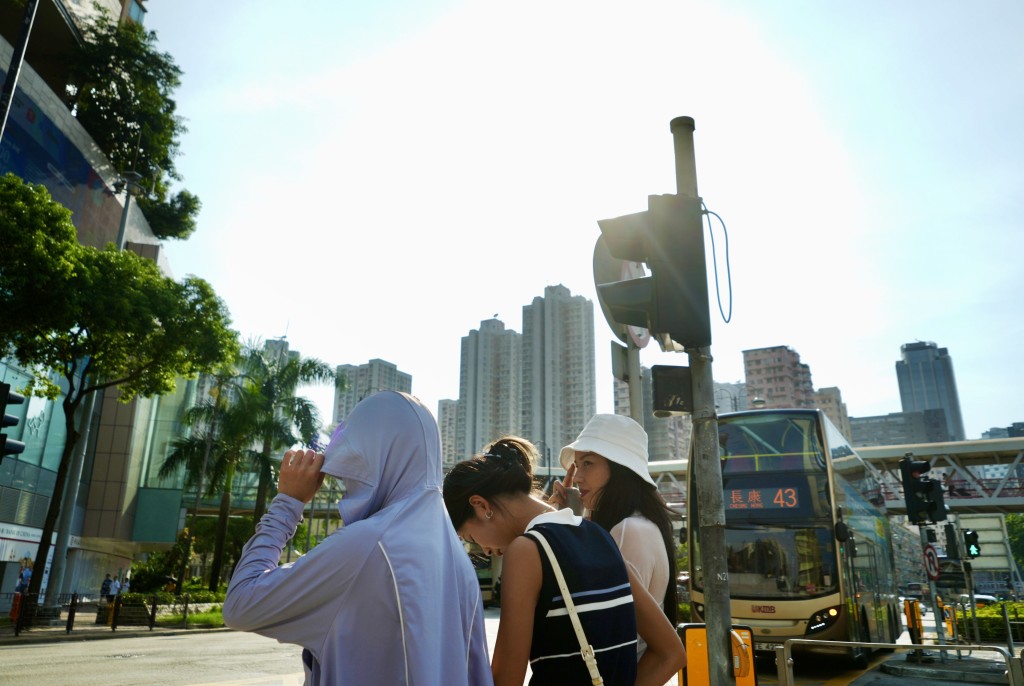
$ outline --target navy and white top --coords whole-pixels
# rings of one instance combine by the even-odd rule
[[[608,686],[633,684],[636,678],[637,636],[635,612],[628,575],[621,555],[611,536],[600,526],[573,514],[569,508],[541,515],[532,520],[526,530],[535,529],[546,538],[557,558],[588,641],[595,651],[601,676]],[[530,659],[532,675],[529,686],[590,686],[591,680],[582,656],[579,643],[547,555],[536,540],[528,536],[537,545],[542,564],[542,585],[535,612]]]

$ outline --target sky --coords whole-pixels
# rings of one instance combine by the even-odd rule
[[[932,341],[952,356],[967,437],[1024,420],[1024,304],[1024,86],[1024,4],[1016,0],[829,3],[809,0],[471,2],[456,0],[311,1],[295,7],[270,0],[213,3],[197,0],[149,0],[146,25],[184,72],[175,98],[187,127],[177,164],[184,186],[204,204],[193,238],[165,245],[175,277],[193,274],[209,281],[226,303],[243,340],[286,337],[291,348],[334,365],[385,359],[413,377],[412,391],[436,411],[438,399],[459,397],[460,339],[495,315],[510,329],[522,331],[522,307],[557,283],[594,302],[598,412],[612,412],[611,342],[615,338],[599,309],[591,264],[599,220],[646,210],[648,195],[676,192],[671,119],[693,117],[698,190],[708,208],[725,221],[706,230],[715,381],[743,380],[743,349],[790,346],[810,368],[814,388],[838,387],[853,418],[901,411],[895,368],[902,343]],[[653,343],[641,352],[641,364],[686,364],[686,355],[660,352]],[[330,422],[332,389],[307,389]]]

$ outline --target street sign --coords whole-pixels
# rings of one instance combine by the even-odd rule
[[[929,544],[924,549],[924,562],[925,570],[929,578],[934,581],[938,579],[940,575],[940,568],[937,553],[934,547]]]

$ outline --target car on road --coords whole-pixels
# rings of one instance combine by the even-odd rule
[[[981,608],[990,605],[998,604],[999,600],[995,596],[982,594],[975,594],[974,596],[976,608]],[[970,594],[961,594],[959,597],[959,603],[969,607],[971,603]]]

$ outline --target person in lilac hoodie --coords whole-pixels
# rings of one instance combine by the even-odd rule
[[[492,683],[479,582],[471,563],[450,522],[441,495],[440,443],[436,422],[428,409],[410,395],[387,391],[363,399],[334,434],[324,455],[302,450],[286,452],[280,470],[279,491],[241,555],[231,579],[223,609],[226,625],[302,646],[307,685],[355,684],[359,685],[488,686]],[[292,564],[279,565],[280,555],[302,519],[304,506],[316,493],[326,474],[342,479],[347,491],[338,506],[344,525]]]

